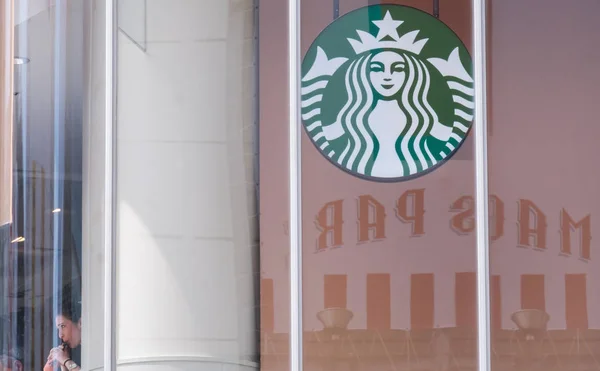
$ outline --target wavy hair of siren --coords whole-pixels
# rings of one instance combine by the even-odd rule
[[[404,58],[407,68],[407,76],[396,97],[407,119],[407,125],[395,144],[396,151],[403,165],[401,171],[397,176],[411,175],[429,168],[437,163],[427,144],[426,139],[433,124],[438,118],[427,97],[429,92],[431,76],[425,63],[412,55],[394,50]],[[344,83],[348,96],[346,102],[338,114],[337,119],[350,136],[343,151],[335,157],[337,163],[349,170],[370,175],[376,155],[377,139],[367,124],[370,115],[374,107],[375,98],[369,75],[368,67],[371,60],[381,50],[369,53],[350,63],[345,74]]]

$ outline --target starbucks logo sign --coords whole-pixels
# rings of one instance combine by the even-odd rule
[[[301,111],[304,128],[318,150],[335,165],[356,176],[377,181],[402,181],[422,175],[440,166],[456,152],[466,137],[473,119],[473,81],[471,73],[472,64],[468,51],[454,32],[433,16],[413,8],[396,5],[377,5],[362,8],[345,15],[327,27],[312,44],[302,63]]]

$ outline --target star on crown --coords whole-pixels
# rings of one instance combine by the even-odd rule
[[[398,33],[397,28],[404,22],[400,20],[394,20],[388,10],[383,19],[378,21],[371,21],[379,30],[376,37],[367,32],[360,30],[356,30],[361,41],[349,38],[347,39],[356,53],[359,54],[369,50],[382,49],[399,49],[408,51],[419,55],[428,40],[429,39],[422,39],[415,42],[419,30],[409,32],[400,37]]]

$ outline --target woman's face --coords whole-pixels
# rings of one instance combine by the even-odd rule
[[[384,51],[375,55],[372,59],[369,66],[370,70],[369,75],[371,83],[377,92],[384,97],[389,98],[397,94],[404,83],[406,78],[406,63],[404,59],[400,54],[390,51]]]
[[[81,334],[80,323],[74,323],[69,319],[60,315],[56,317],[56,326],[58,330],[58,336],[63,342],[68,344],[70,348],[75,348],[80,344],[81,340]]]

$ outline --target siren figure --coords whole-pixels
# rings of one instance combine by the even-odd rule
[[[350,63],[346,71],[344,81],[347,92],[347,99],[334,124],[322,127],[327,141],[333,141],[346,134],[347,142],[344,150],[333,158],[347,169],[375,177],[392,178],[415,174],[431,167],[439,161],[440,157],[433,154],[428,144],[432,138],[445,142],[451,137],[452,127],[441,124],[435,111],[428,100],[431,77],[426,64],[415,56],[399,50],[388,50],[384,49],[366,53]]]

